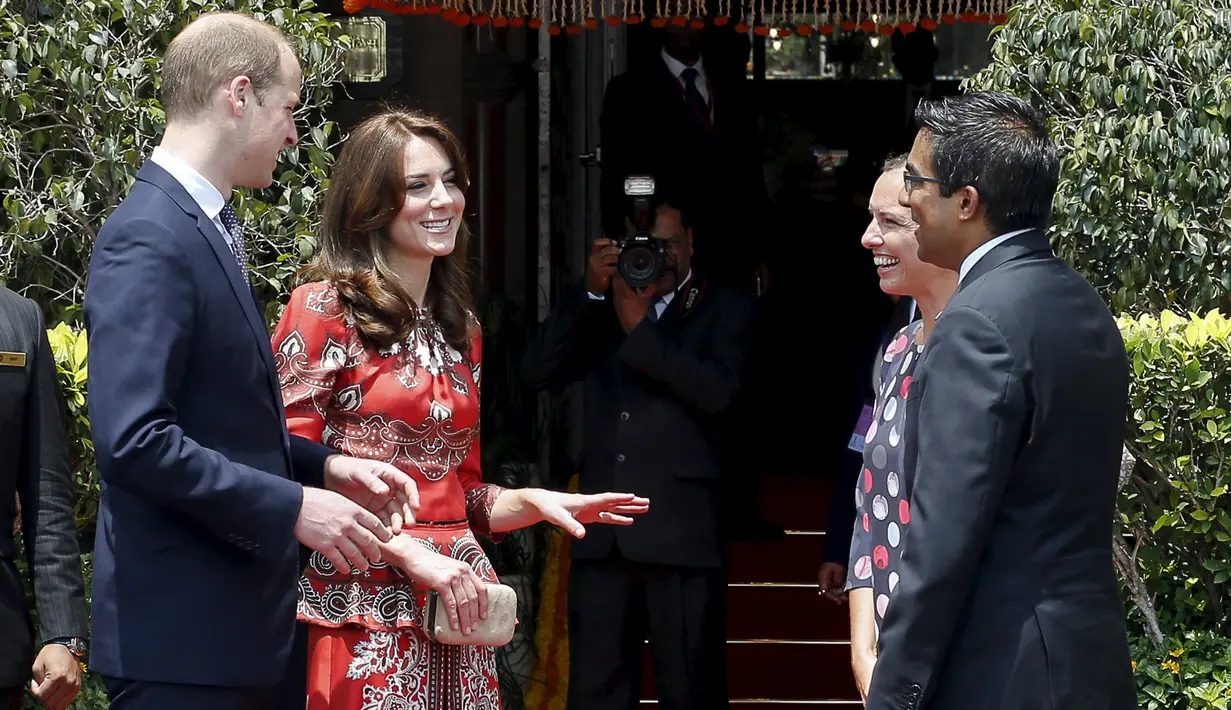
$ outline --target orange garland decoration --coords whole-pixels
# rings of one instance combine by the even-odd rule
[[[677,0],[674,9],[657,0],[656,14],[649,22],[655,27],[668,26],[702,28],[708,23],[722,27],[734,21],[737,32],[767,36],[772,28],[778,29],[778,36],[822,34],[831,35],[837,25],[847,32],[858,30],[868,33],[892,34],[896,28],[906,34],[921,28],[933,32],[939,24],[974,23],[1005,24],[1009,19],[1009,0],[939,0],[937,13],[925,14],[924,0],[914,0],[913,12],[909,1],[904,12],[901,0],[833,0],[824,0],[823,9],[813,0],[811,24],[797,24],[798,0],[771,0],[767,9],[763,0],[757,12],[759,20],[755,25],[731,15],[731,0],[717,0],[717,16],[707,19],[708,12],[704,0],[688,0],[686,8]],[[644,10],[636,1],[624,0],[623,16],[619,15],[613,0],[608,14],[605,0],[600,0],[597,9],[590,0],[538,0],[532,10],[524,0],[445,0],[429,4],[418,0],[344,0],[343,9],[348,15],[373,10],[399,15],[435,15],[459,27],[467,25],[539,29],[543,23],[538,14],[538,2],[550,2],[549,34],[578,34],[583,30],[594,30],[603,22],[610,26],[638,24],[645,20]],[[881,18],[880,22],[870,19],[874,14]]]

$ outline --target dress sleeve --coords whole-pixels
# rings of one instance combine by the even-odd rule
[[[868,494],[861,495],[859,490],[851,491],[856,497],[856,516],[851,541],[849,559],[847,567],[847,589],[868,588],[873,587],[871,574],[872,564],[872,537],[870,529],[870,518],[867,508]],[[870,489],[871,471],[863,467],[856,486],[862,486],[865,491]]]
[[[275,360],[289,433],[317,442],[322,442],[325,414],[339,373],[348,361],[347,352],[351,333],[333,287],[325,283],[311,283],[295,289],[273,336]]]
[[[473,531],[496,542],[502,539],[503,535],[492,533],[490,522],[491,512],[496,500],[505,489],[497,485],[484,482],[481,464],[481,426],[482,413],[480,408],[480,416],[475,428],[475,435],[468,453],[458,470],[458,476],[466,498],[467,517]],[[471,348],[470,361],[475,387],[475,396],[481,400],[482,338],[480,330],[476,324]]]

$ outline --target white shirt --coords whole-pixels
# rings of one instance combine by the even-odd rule
[[[219,215],[225,204],[225,199],[216,187],[185,162],[160,146],[153,150],[150,160],[164,169],[181,184],[219,231],[229,247],[233,249],[232,236],[222,223]]]
[[[685,278],[675,290],[669,293],[656,297],[654,305],[656,312],[656,318],[660,318],[662,314],[673,299],[676,292],[684,288],[691,278],[691,268]]]
[[[994,248],[1007,240],[1011,238],[1034,230],[1029,228],[1015,231],[995,237],[989,240],[981,245],[967,256],[960,266],[959,277],[959,285],[963,282],[970,271],[977,263],[981,259]]]
[[[712,105],[710,99],[707,79],[702,59],[698,59],[697,63],[691,67],[697,71],[695,82],[697,90],[710,108],[712,114]],[[687,85],[681,75],[689,67],[670,55],[663,48],[661,55],[669,70],[683,88]]]

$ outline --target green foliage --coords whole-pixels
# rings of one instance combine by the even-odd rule
[[[1018,0],[1011,10],[1009,24],[996,28],[993,64],[965,84],[967,89],[1006,91],[1026,99],[1051,117],[1053,134],[1065,155],[1060,186],[1054,203],[1056,223],[1052,238],[1058,254],[1085,274],[1118,312],[1128,309],[1157,311],[1170,306],[1199,312],[1216,306],[1231,288],[1231,172],[1227,169],[1231,154],[1227,123],[1231,116],[1231,11],[1223,0]]]
[[[1120,501],[1121,523],[1138,541],[1137,563],[1164,627],[1219,629],[1225,626],[1231,562],[1231,472],[1227,465],[1231,447],[1231,322],[1216,311],[1186,318],[1165,310],[1160,316],[1121,317],[1120,324],[1134,372],[1130,393],[1132,432],[1128,447],[1140,460]]]
[[[47,332],[49,337],[66,406],[66,433],[69,445],[69,460],[76,484],[76,518],[78,527],[82,532],[83,544],[89,546],[97,514],[100,491],[91,430],[87,409],[86,391],[88,372],[88,340],[84,329],[76,329],[62,323]]]
[[[77,318],[92,242],[103,222],[127,192],[137,171],[161,136],[165,117],[157,98],[160,58],[173,35],[201,12],[238,9],[275,24],[295,42],[304,69],[303,102],[297,113],[302,143],[282,155],[273,188],[239,194],[234,204],[253,241],[250,251],[256,271],[254,282],[271,305],[271,321],[287,290],[287,279],[315,250],[314,226],[329,166],[335,127],[322,116],[332,100],[332,84],[339,78],[348,39],[333,32],[337,25],[315,11],[311,0],[288,5],[277,0],[234,2],[215,0],[57,0],[47,3],[0,0],[0,186],[4,194],[0,220],[0,278],[45,306],[51,322]]]
[[[1231,706],[1231,641],[1219,634],[1189,632],[1170,639],[1161,649],[1145,638],[1136,639],[1132,649],[1141,710],[1228,710]]]

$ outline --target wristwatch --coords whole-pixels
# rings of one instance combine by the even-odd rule
[[[85,657],[88,649],[87,643],[84,639],[76,637],[57,637],[47,641],[45,645],[50,644],[56,644],[65,646],[78,661],[82,661]]]

